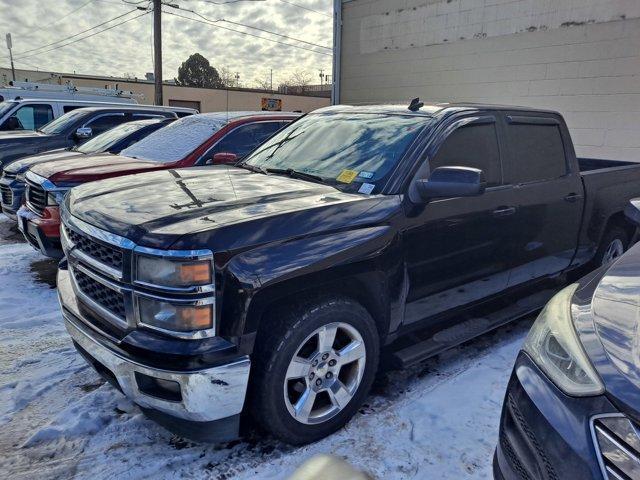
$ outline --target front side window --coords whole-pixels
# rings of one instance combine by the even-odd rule
[[[46,104],[29,104],[18,108],[5,122],[8,130],[36,130],[53,120],[53,110],[51,106]]]
[[[126,115],[120,114],[114,114],[112,115],[103,115],[89,122],[86,126],[92,128],[92,135],[98,135],[110,129],[127,121]]]
[[[206,157],[211,157],[217,153],[232,153],[236,154],[238,158],[242,158],[278,131],[282,126],[282,122],[260,122],[240,126],[230,132],[219,141],[212,149]]]
[[[388,176],[423,129],[432,121],[432,117],[412,115],[398,115],[378,113],[320,113],[308,115],[286,127],[261,146],[248,157],[245,164],[268,170],[291,170],[316,176],[326,183],[335,185],[346,191],[356,191],[364,183],[372,184],[380,188]]]
[[[563,142],[559,126],[555,124],[508,124],[507,133],[511,154],[511,160],[508,165],[507,174],[508,179],[511,183],[518,184],[555,179],[564,175],[568,172]]]
[[[487,124],[473,124],[461,127],[453,131],[447,138],[430,161],[430,170],[440,167],[449,166],[456,166],[476,168],[482,170],[488,186],[495,186],[501,184],[501,167],[496,128],[494,123]]]

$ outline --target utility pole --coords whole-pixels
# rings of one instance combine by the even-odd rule
[[[9,51],[10,60],[12,73],[12,78],[14,82],[16,80],[14,64],[12,53],[12,42],[11,33],[7,33],[6,36],[6,41],[7,47]]]
[[[320,72],[319,75],[321,81],[321,85],[324,85],[324,80],[325,76],[323,68],[318,71]]]
[[[270,69],[270,90],[273,91],[273,69]]]
[[[162,78],[162,56],[161,33],[161,0],[153,0],[153,19],[154,61],[154,78],[155,90],[154,101],[155,105],[163,105]]]

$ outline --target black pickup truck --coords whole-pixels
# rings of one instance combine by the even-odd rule
[[[540,308],[572,271],[611,261],[626,249],[636,231],[622,214],[628,200],[640,194],[640,164],[602,160],[577,160],[564,119],[553,111],[477,105],[425,105],[415,102],[407,106],[328,107],[305,116],[291,124],[235,166],[176,169],[96,182],[72,189],[62,205],[62,240],[66,256],[57,278],[65,324],[79,351],[99,372],[165,427],[193,439],[227,439],[238,434],[240,426],[257,424],[286,442],[302,445],[332,433],[352,418],[367,394],[380,364],[402,368]]]

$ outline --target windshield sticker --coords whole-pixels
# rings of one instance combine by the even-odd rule
[[[348,184],[353,182],[354,179],[358,176],[358,172],[357,171],[345,169],[340,174],[336,179],[337,181]]]
[[[374,177],[374,172],[364,171],[360,171],[358,175],[358,177],[364,178],[366,179],[370,179]]]
[[[358,192],[363,194],[370,195],[374,189],[376,185],[368,183],[363,183],[359,189]]]

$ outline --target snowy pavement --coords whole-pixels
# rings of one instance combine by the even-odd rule
[[[501,403],[513,362],[532,319],[527,319],[484,336],[406,371],[394,371],[380,375],[374,390],[358,415],[341,431],[313,445],[297,448],[289,447],[270,438],[258,437],[221,446],[192,443],[174,436],[144,417],[138,408],[98,377],[76,353],[64,329],[52,282],[56,263],[47,260],[17,238],[9,238],[8,221],[1,219],[0,230],[0,477],[15,479],[61,478],[120,479],[148,478],[285,479],[299,464],[318,453],[334,453],[378,479],[491,479],[491,458],[496,442]]]

